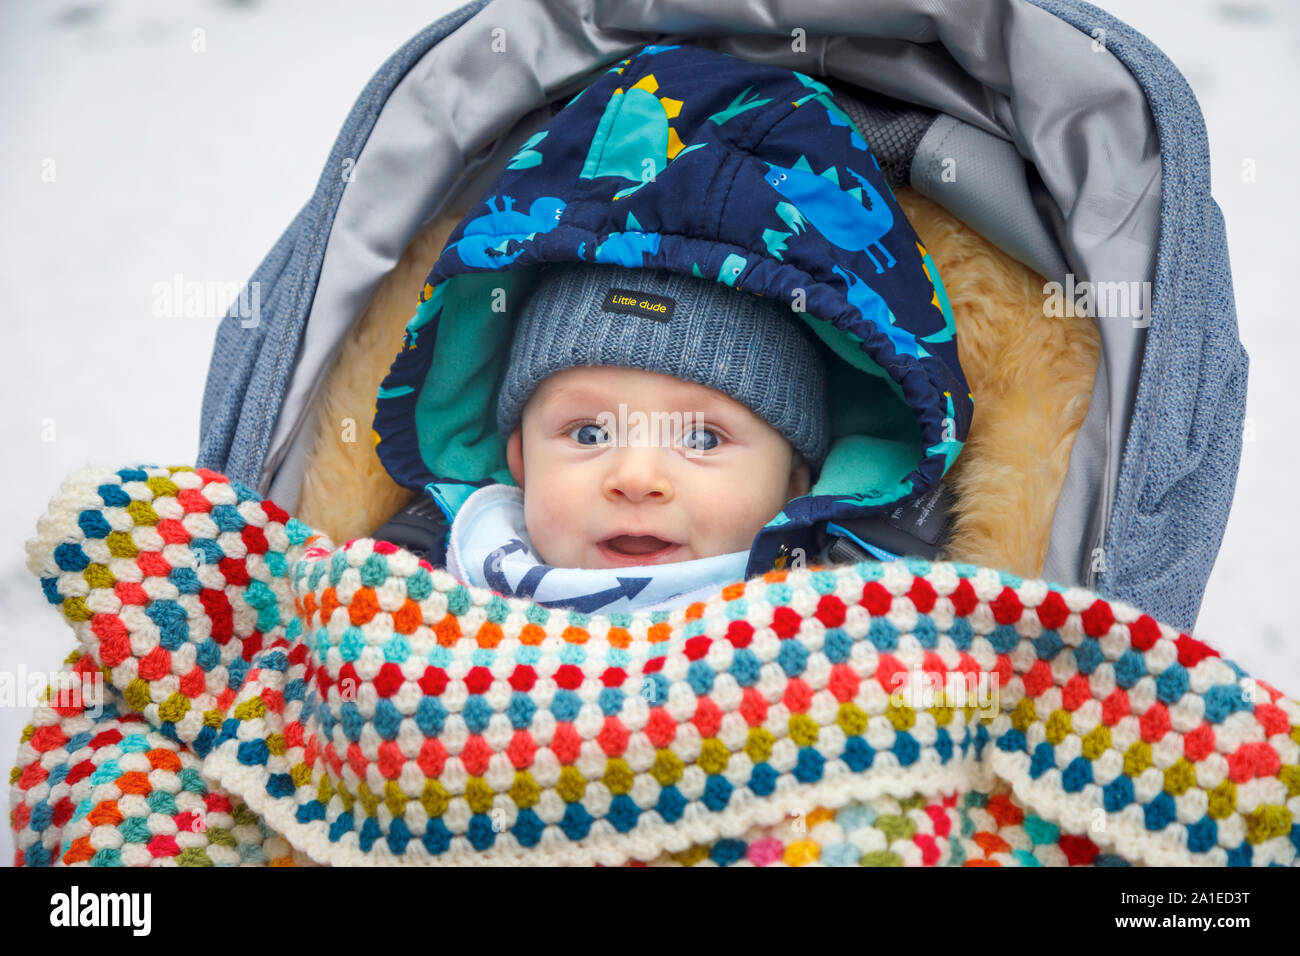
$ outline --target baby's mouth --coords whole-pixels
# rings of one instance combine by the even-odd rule
[[[674,546],[674,543],[651,535],[632,535],[622,534],[606,540],[603,543],[608,549],[616,553],[631,556],[643,556],[655,553]]]
[[[680,548],[679,544],[652,535],[634,535],[622,534],[598,542],[596,547],[607,563],[616,566],[633,566],[660,563],[670,559]]]

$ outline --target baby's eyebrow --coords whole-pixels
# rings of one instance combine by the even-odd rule
[[[579,401],[604,400],[606,396],[604,390],[586,385],[566,385],[555,390],[551,395],[552,401],[565,400]]]

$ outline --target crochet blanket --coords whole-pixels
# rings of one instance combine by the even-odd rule
[[[771,571],[676,611],[588,617],[469,587],[400,548],[367,538],[336,546],[245,486],[206,469],[146,467],[79,471],[65,482],[28,545],[29,566],[80,642],[24,733],[10,784],[17,865],[466,864],[1295,865],[1300,844],[1300,705],[1198,641],[1127,605],[1089,592],[966,565],[909,560]]]

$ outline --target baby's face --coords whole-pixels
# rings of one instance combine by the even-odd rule
[[[507,440],[509,472],[524,492],[525,520],[532,543],[544,563],[556,567],[605,568],[678,562],[750,549],[757,532],[791,499],[809,491],[809,469],[784,436],[744,405],[711,388],[655,372],[607,366],[569,367],[545,379],[524,407],[521,426]],[[619,404],[624,404],[625,442],[618,445]]]

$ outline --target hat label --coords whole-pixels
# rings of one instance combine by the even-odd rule
[[[657,321],[669,322],[675,308],[675,300],[670,297],[616,288],[610,288],[602,305],[602,310],[648,317]]]

